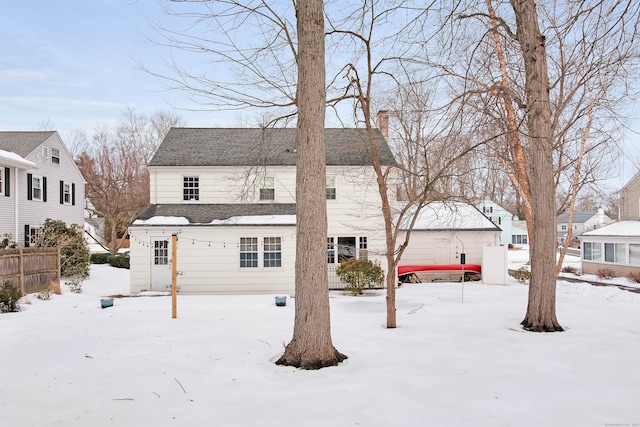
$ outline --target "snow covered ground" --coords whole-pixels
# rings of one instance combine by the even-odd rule
[[[128,271],[96,264],[80,295],[65,291],[46,302],[31,296],[20,313],[0,314],[0,426],[494,426],[573,426],[640,425],[640,295],[616,289],[558,281],[557,316],[567,332],[546,334],[523,332],[519,326],[527,305],[527,287],[514,281],[508,286],[489,286],[476,282],[460,283],[406,284],[397,290],[398,329],[385,329],[385,300],[383,291],[369,291],[357,298],[340,292],[331,292],[332,337],[336,348],[350,357],[339,366],[318,371],[302,371],[273,364],[291,338],[295,301],[289,298],[285,307],[274,306],[274,295],[238,296],[178,296],[178,319],[171,319],[171,297],[137,297],[116,299],[113,307],[101,309],[100,296],[128,293]]]

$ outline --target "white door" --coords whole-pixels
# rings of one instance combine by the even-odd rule
[[[170,291],[172,282],[171,271],[171,237],[152,237],[151,242],[151,285],[150,287],[152,291]]]

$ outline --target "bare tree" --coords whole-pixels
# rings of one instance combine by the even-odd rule
[[[423,42],[417,35],[424,36],[419,30],[427,26],[430,7],[408,1],[396,4],[372,1],[362,3],[341,5],[341,11],[329,19],[331,45],[358,53],[343,66],[343,79],[333,78],[335,97],[329,101],[340,102],[350,99],[354,101],[354,117],[358,124],[367,130],[369,148],[376,175],[385,235],[386,283],[386,327],[394,329],[397,325],[395,289],[397,282],[396,268],[410,240],[412,230],[422,208],[430,201],[451,199],[460,177],[467,171],[466,167],[460,167],[470,153],[485,142],[470,137],[465,131],[459,102],[441,102],[440,98],[426,89],[431,84],[436,85],[438,76],[422,69],[424,65],[415,61],[420,55]],[[382,165],[376,143],[375,118],[375,105],[384,102],[384,87],[390,88],[387,105],[391,107],[387,113],[395,118],[397,125],[396,140],[391,139],[391,145],[399,159],[399,165]],[[400,185],[401,204],[396,201],[396,189]]]
[[[296,209],[297,217],[295,281],[296,293],[295,321],[292,341],[286,347],[284,353],[276,363],[308,369],[316,369],[337,364],[347,358],[334,348],[331,340],[328,285],[328,274],[326,266],[326,248],[317,242],[327,242],[327,219],[325,190],[326,164],[324,133],[325,103],[326,96],[325,81],[324,17],[322,0],[298,0],[296,4],[298,39],[298,72],[297,95],[298,119],[296,143],[297,152],[296,165]]]
[[[104,126],[95,130],[92,143],[87,145],[76,160],[79,168],[86,182],[86,192],[90,210],[105,219],[105,238],[109,243],[111,253],[116,254],[124,240],[118,238],[125,234],[128,225],[149,202],[149,182],[148,161],[170,127],[182,122],[177,116],[164,112],[157,112],[151,120],[128,109],[124,121],[114,127]]]

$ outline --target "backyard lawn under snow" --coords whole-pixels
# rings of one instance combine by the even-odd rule
[[[465,426],[640,426],[640,295],[612,288],[558,281],[557,315],[566,332],[542,334],[524,332],[519,325],[527,305],[527,287],[514,281],[508,286],[491,286],[478,283],[440,283],[406,284],[397,290],[398,329],[385,329],[385,297],[383,291],[368,291],[358,298],[339,292],[330,293],[332,334],[335,347],[350,357],[338,366],[312,372],[274,365],[292,334],[295,301],[289,298],[285,307],[274,306],[274,295],[230,296],[178,296],[178,319],[171,319],[171,297],[133,297],[116,299],[113,307],[101,309],[100,296],[128,293],[129,271],[95,264],[81,294],[73,294],[63,285],[63,293],[45,302],[32,296],[21,312],[0,315],[0,426]]]

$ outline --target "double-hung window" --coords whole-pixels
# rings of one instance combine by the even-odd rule
[[[363,260],[367,260],[368,258],[368,248],[367,237],[361,237],[363,236],[359,237],[359,259]]]
[[[54,164],[59,165],[60,163],[60,150],[56,148],[51,148],[51,163]]]
[[[183,176],[183,201],[199,201],[199,176]]]
[[[326,179],[326,199],[329,200],[336,200],[336,177],[334,176],[327,176]]]
[[[260,189],[259,200],[275,200],[275,182],[274,177],[265,177],[263,181],[263,185]]]
[[[240,240],[240,268],[258,268],[258,237],[241,237]]]
[[[35,200],[42,201],[43,199],[43,179],[40,177],[32,176],[31,179],[31,183],[30,187],[31,191],[31,200]]]
[[[263,267],[282,267],[282,252],[281,237],[265,237],[263,243]]]
[[[60,181],[60,203],[70,205],[75,204],[73,192],[74,188],[73,184],[62,181]]]
[[[335,264],[335,242],[334,237],[328,237],[327,240],[327,263],[330,264]]]

